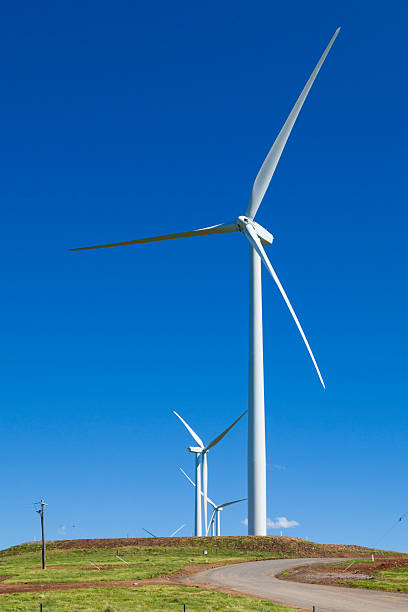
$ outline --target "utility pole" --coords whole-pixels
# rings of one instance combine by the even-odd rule
[[[42,569],[46,569],[46,553],[45,540],[44,519],[45,505],[46,505],[43,499],[41,499],[41,508],[40,515],[41,519],[42,541]]]

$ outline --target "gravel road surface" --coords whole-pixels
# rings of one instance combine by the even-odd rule
[[[313,604],[316,608],[316,612],[386,612],[401,611],[408,612],[408,595],[355,588],[335,587],[278,580],[275,575],[286,569],[304,565],[344,562],[345,559],[326,558],[322,559],[306,559],[285,559],[236,564],[199,573],[194,576],[194,582],[209,584],[236,590],[244,593],[256,595],[272,601],[309,610],[313,610]]]

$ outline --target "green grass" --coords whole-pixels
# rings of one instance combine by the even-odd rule
[[[41,550],[38,544],[17,547],[0,552],[0,576],[10,577],[4,582],[59,582],[133,580],[151,578],[178,573],[183,567],[206,563],[227,564],[238,560],[245,561],[257,559],[276,558],[283,555],[273,554],[269,551],[235,551],[221,547],[210,549],[205,557],[202,553],[202,548],[190,547],[165,547],[130,546],[119,549],[119,554],[128,564],[121,562],[116,556],[117,550],[112,548],[75,549],[61,550],[50,546],[47,552],[47,567],[61,566],[61,569],[53,569],[41,570]],[[104,569],[99,571],[94,564]]]
[[[346,581],[343,583],[353,587],[358,587],[367,589],[380,590],[395,592],[401,592],[408,593],[408,568],[401,568],[399,569],[395,569],[380,571],[370,580]]]
[[[36,593],[29,593],[0,596],[0,607],[2,612],[37,612],[43,603],[43,612],[130,612],[147,612],[182,611],[184,603],[188,612],[220,611],[225,612],[294,612],[293,608],[286,607],[263,600],[254,600],[249,598],[202,590],[191,587],[163,586],[146,586],[132,589],[114,588],[105,588],[65,591],[56,591],[42,594]]]
[[[259,559],[282,557],[283,553],[278,551],[237,549],[235,544],[227,539],[217,542],[192,540],[189,544],[181,542],[171,546],[147,544],[120,547],[63,549],[58,542],[47,544],[47,567],[60,566],[61,569],[41,569],[41,548],[38,543],[21,545],[0,552],[0,576],[9,576],[3,583],[40,583],[99,581],[102,587],[38,593],[21,593],[0,595],[0,612],[39,611],[40,603],[43,603],[43,612],[85,611],[112,612],[177,610],[181,612],[185,603],[188,611],[207,611],[290,612],[294,609],[258,600],[198,589],[193,587],[151,585],[126,588],[117,587],[111,588],[103,587],[104,581],[119,580],[136,581],[142,579],[174,574],[187,566],[209,564],[227,564],[239,560],[245,561]],[[125,564],[117,558],[116,553],[130,564]],[[104,569],[98,571],[92,563]],[[207,550],[207,556],[202,555],[203,550]],[[82,546],[79,540],[76,545]]]
[[[346,547],[333,551],[330,545],[322,545],[289,538],[266,538],[224,537],[222,538],[174,538],[172,542],[164,540],[159,541],[133,540],[132,544],[124,544],[118,548],[112,546],[112,542],[96,541],[87,542],[78,540],[71,543],[79,548],[64,548],[65,543],[57,541],[47,543],[47,571],[41,570],[41,548],[39,543],[24,544],[0,551],[0,576],[7,576],[6,582],[68,582],[87,581],[138,580],[174,574],[186,567],[205,563],[223,565],[239,561],[312,556],[330,556],[330,554],[362,554],[362,549],[350,547]],[[128,564],[124,563],[115,556],[117,552]],[[207,556],[202,555],[203,550],[207,550]],[[96,569],[95,565],[100,566],[101,570]],[[95,542],[103,547],[96,547]],[[58,569],[51,568],[58,565]]]
[[[240,561],[312,556],[367,556],[370,550],[357,547],[321,545],[292,538],[266,538],[225,537],[221,538],[182,538],[150,540],[55,541],[47,543],[47,570],[41,570],[41,548],[39,543],[24,544],[0,552],[0,576],[8,576],[2,583],[55,583],[98,582],[101,586],[97,588],[45,592],[6,594],[0,595],[0,612],[12,612],[39,611],[42,602],[44,612],[86,611],[103,612],[154,611],[160,612],[176,610],[182,611],[184,603],[189,612],[211,611],[262,612],[288,612],[294,609],[262,601],[179,585],[144,585],[127,588],[106,586],[106,581],[127,580],[133,582],[140,580],[175,574],[187,566],[211,564],[222,565]],[[129,563],[123,563],[117,558],[116,553]],[[203,556],[203,550],[207,550],[207,555]],[[96,569],[94,563],[102,569]]]
[[[221,565],[242,561],[311,556],[367,556],[370,550],[349,546],[322,545],[293,538],[272,538],[224,537],[220,538],[175,538],[171,539],[119,541],[117,545],[112,541],[83,541],[79,540],[68,543],[61,541],[47,542],[47,571],[41,571],[41,549],[39,543],[24,544],[0,551],[0,576],[7,576],[7,582],[62,582],[128,580],[147,579],[177,573],[185,567],[205,563]],[[128,564],[122,562],[115,556],[117,552]],[[66,548],[67,544],[77,546],[79,548]],[[207,550],[207,556],[202,555],[203,550]],[[52,566],[62,566],[58,569],[52,569]],[[94,564],[98,565],[102,570],[96,569]]]

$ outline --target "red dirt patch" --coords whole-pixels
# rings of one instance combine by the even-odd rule
[[[47,565],[47,570],[65,570],[78,569],[82,570],[103,571],[108,571],[114,569],[121,569],[140,568],[146,566],[142,563],[136,563],[128,562],[127,564],[121,563],[109,565],[97,564],[97,566],[91,565],[59,565],[51,566]],[[43,571],[41,567],[36,567],[31,569],[42,572]]]
[[[168,584],[168,582],[162,579],[158,579],[154,580],[132,581],[88,581],[84,582],[56,583],[22,583],[0,584],[0,594],[6,594],[26,592],[42,592],[58,590],[87,589],[87,588],[118,587],[127,588],[144,584]]]

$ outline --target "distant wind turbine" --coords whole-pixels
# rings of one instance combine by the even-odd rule
[[[211,516],[210,521],[206,529],[206,536],[212,527],[212,535],[215,536],[215,526],[216,528],[216,535],[219,536],[221,535],[220,519],[220,513],[223,508],[233,504],[238,503],[242,501],[246,501],[247,498],[243,498],[238,500],[228,502],[218,505],[215,504],[211,499],[207,497],[207,501],[213,508],[213,512]],[[184,470],[180,467],[179,469],[194,487],[196,486],[192,479],[188,476]],[[203,493],[201,490],[201,494],[203,497]]]
[[[264,246],[272,244],[273,236],[264,228],[253,220],[267,190],[289,136],[300,111],[317,75],[339,32],[338,27],[306,84],[264,161],[254,182],[249,202],[244,214],[231,223],[216,225],[196,230],[100,245],[77,248],[72,251],[131,245],[215,234],[222,234],[239,231],[248,239],[250,247],[250,264],[249,277],[250,281],[249,352],[249,387],[248,404],[249,408],[248,441],[248,534],[253,535],[266,535],[266,465],[264,395],[262,307],[261,264],[262,261],[274,280],[293,318],[324,388],[323,379],[305,334],[283,287],[273,267],[264,250]]]
[[[208,495],[207,497],[208,481],[207,454],[209,450],[219,442],[246,413],[247,411],[243,413],[225,430],[208,444],[205,446],[201,439],[196,433],[177,412],[173,411],[176,416],[180,419],[199,446],[195,447],[190,446],[188,450],[196,455],[195,467],[196,481],[196,493],[195,516],[195,536],[202,536],[201,507],[201,484],[200,461],[200,455],[202,460],[203,480],[204,514],[204,520],[205,530],[207,530],[207,507]]]
[[[214,528],[216,525],[216,535],[219,536],[221,535],[220,518],[220,513],[225,507],[247,500],[247,498],[243,498],[238,500],[227,502],[217,506],[217,505],[213,504],[214,509],[207,529],[207,536],[212,526],[212,534],[214,537]]]

